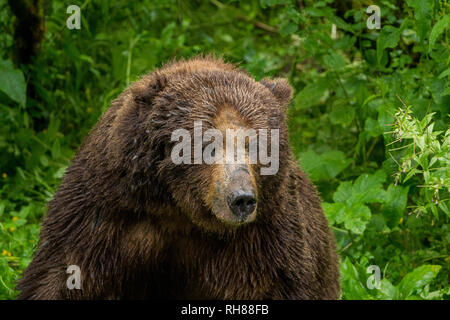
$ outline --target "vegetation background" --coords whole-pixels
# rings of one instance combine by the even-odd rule
[[[15,282],[30,261],[38,240],[40,225],[47,203],[54,193],[70,161],[83,139],[114,98],[135,79],[175,57],[188,57],[201,53],[215,52],[230,61],[239,63],[258,79],[268,76],[288,77],[295,90],[295,97],[289,109],[290,143],[301,165],[319,189],[330,224],[336,235],[341,259],[342,299],[450,299],[450,195],[450,134],[449,125],[450,95],[449,4],[447,0],[336,1],[278,0],[109,1],[105,0],[63,1],[0,0],[0,299],[13,299],[16,295]],[[66,27],[67,7],[73,3],[81,7],[81,30],[70,30]],[[368,5],[378,5],[381,10],[381,29],[368,29],[367,20],[373,15],[366,12]]]

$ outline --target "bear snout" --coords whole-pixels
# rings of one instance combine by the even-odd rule
[[[244,191],[242,188],[232,192],[227,196],[227,202],[230,209],[240,222],[244,222],[251,213],[255,210],[256,206],[256,199],[255,194],[251,191]]]
[[[227,224],[235,225],[239,225],[253,221],[256,217],[257,207],[257,196],[256,185],[250,169],[247,165],[223,165],[218,168],[219,173],[215,177],[215,186],[212,199],[212,210],[214,214],[218,219]]]

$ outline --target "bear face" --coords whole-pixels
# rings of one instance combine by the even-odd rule
[[[134,112],[119,112],[115,122],[122,123],[115,129],[121,136],[124,155],[132,156],[131,163],[141,160],[141,165],[131,169],[135,176],[152,175],[154,183],[166,190],[166,195],[177,209],[185,213],[193,223],[207,231],[224,232],[264,218],[258,216],[263,208],[264,200],[271,197],[270,191],[280,183],[278,170],[283,167],[283,163],[292,157],[289,147],[285,111],[291,97],[291,87],[282,79],[256,81],[245,73],[221,64],[216,61],[213,68],[202,59],[177,62],[138,82],[130,88],[133,101]],[[139,153],[131,142],[134,136],[147,137],[147,141],[140,141],[143,150]],[[132,119],[125,119],[120,116],[124,115]],[[244,158],[238,159],[240,153]],[[149,172],[151,166],[154,170]]]

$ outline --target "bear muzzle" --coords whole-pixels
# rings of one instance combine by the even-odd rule
[[[219,176],[216,181],[213,200],[212,201],[212,211],[218,219],[228,224],[235,225],[239,225],[250,222],[255,220],[257,208],[257,194],[254,180],[247,165],[222,165]]]
[[[245,222],[248,216],[253,213],[256,207],[256,199],[255,194],[251,191],[246,191],[242,189],[238,189],[230,193],[227,197],[227,202],[230,209],[237,218],[239,222]]]

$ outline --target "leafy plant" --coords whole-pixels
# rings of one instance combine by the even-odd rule
[[[393,126],[394,130],[388,133],[394,136],[397,139],[388,145],[393,145],[398,142],[406,141],[411,143],[395,148],[390,149],[389,153],[402,150],[401,159],[395,160],[400,170],[395,174],[396,180],[396,185],[400,181],[405,184],[409,179],[419,176],[420,183],[416,187],[423,188],[418,199],[417,205],[413,206],[410,214],[415,213],[419,214],[431,211],[438,220],[438,206],[450,217],[450,211],[447,204],[450,199],[450,128],[443,135],[443,131],[433,131],[434,125],[432,121],[434,113],[429,113],[420,121],[412,117],[412,110],[408,106],[404,109],[400,109],[394,116],[395,121]]]

